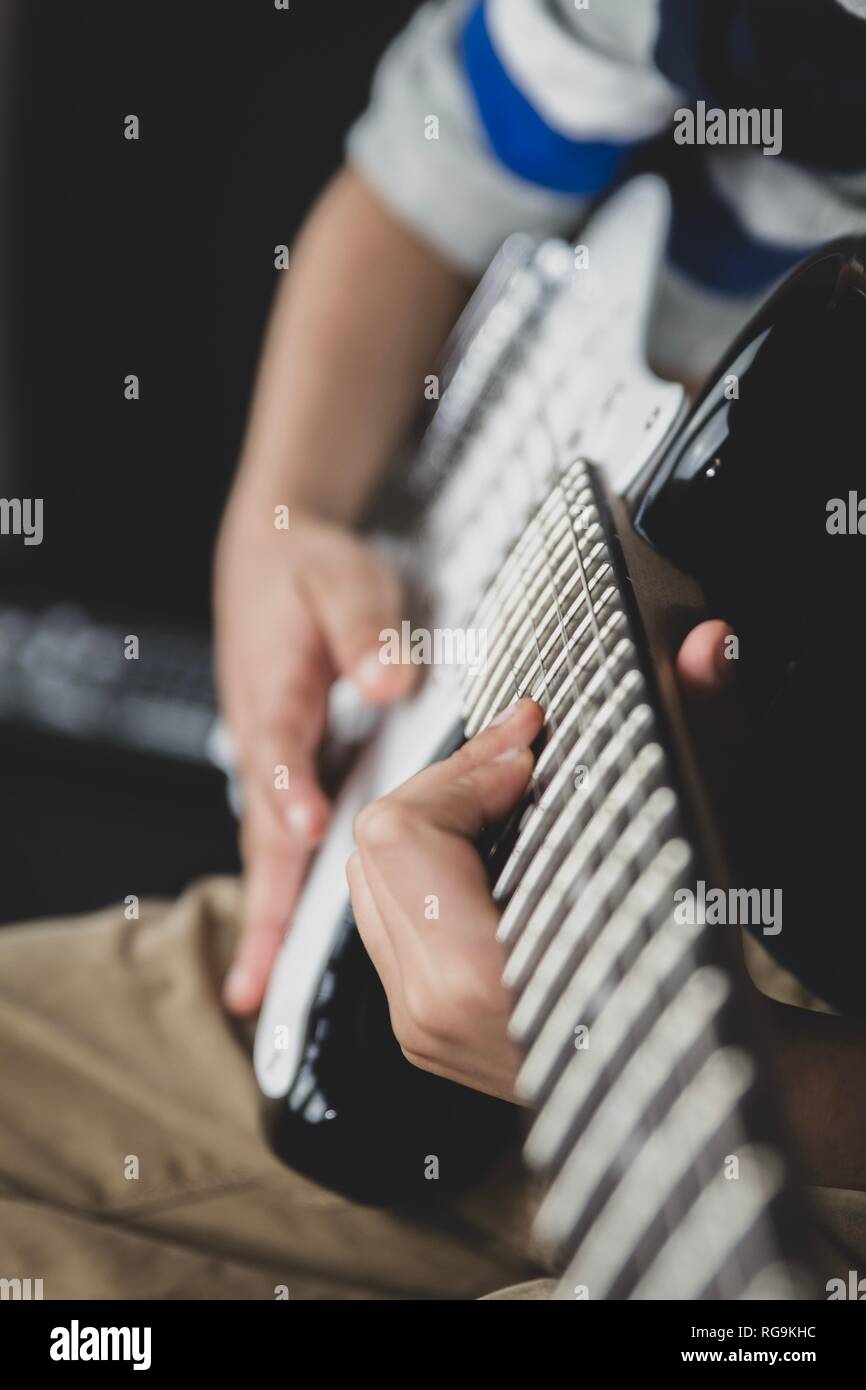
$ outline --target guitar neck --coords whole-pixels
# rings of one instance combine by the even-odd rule
[[[676,919],[677,894],[697,891],[698,880],[725,885],[724,861],[678,707],[671,660],[678,629],[699,609],[699,595],[632,535],[622,500],[606,496],[599,472],[580,460],[565,472],[521,534],[470,623],[487,637],[484,670],[465,678],[466,732],[474,733],[514,700],[530,695],[545,708],[545,741],[520,818],[492,853],[501,866],[494,892],[502,908],[500,938],[508,955],[504,978],[514,1000],[510,1029],[525,1057],[517,1085],[522,1100],[538,1112],[526,1143],[526,1160],[548,1185],[537,1219],[537,1234],[564,1266],[557,1296],[603,1298],[797,1297],[807,1286],[788,1241],[786,1177],[759,1071],[733,928]]]

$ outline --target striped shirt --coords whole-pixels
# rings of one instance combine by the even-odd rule
[[[703,375],[777,280],[807,253],[831,237],[866,229],[866,0],[436,0],[423,6],[385,55],[376,76],[370,107],[348,134],[348,159],[391,209],[459,269],[475,277],[509,233],[570,234],[592,204],[636,169],[658,168],[674,192],[672,229],[651,332],[650,352],[658,368],[678,378]]]

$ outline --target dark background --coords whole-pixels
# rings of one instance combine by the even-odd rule
[[[9,0],[2,14],[3,65],[6,71],[3,152],[3,494],[45,498],[45,539],[38,548],[0,538],[0,595],[32,602],[71,598],[133,630],[147,618],[205,628],[209,621],[210,565],[216,528],[238,453],[258,349],[275,282],[274,245],[291,241],[311,201],[340,160],[344,130],[364,105],[377,56],[415,6],[395,0],[293,0],[287,13],[261,0]],[[219,775],[0,729],[0,921],[89,908],[132,893],[173,893],[199,873],[236,867],[235,832]],[[141,377],[141,400],[125,401],[122,381],[129,372]],[[124,116],[140,118],[140,141],[124,140]]]

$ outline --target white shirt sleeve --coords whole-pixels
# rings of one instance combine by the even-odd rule
[[[476,0],[438,0],[423,7],[386,53],[376,75],[370,107],[348,134],[347,159],[395,213],[452,263],[473,276],[481,272],[505,237],[516,230],[543,235],[568,233],[578,223],[591,195],[605,190],[599,185],[572,191],[568,172],[573,169],[579,186],[583,160],[592,161],[594,142],[602,142],[602,178],[606,143],[625,149],[658,132],[670,118],[678,96],[652,64],[652,48],[657,27],[657,0],[606,0],[606,7],[581,10],[564,0],[486,0],[482,11]],[[480,92],[477,76],[468,71],[461,40],[470,18],[480,27],[492,81]],[[549,178],[551,149],[565,163],[564,188]]]
[[[346,157],[364,180],[401,219],[456,267],[474,277],[481,273],[505,238],[517,230],[541,235],[567,232],[578,220],[587,200],[548,191],[512,174],[489,150],[483,126],[464,78],[458,52],[458,34],[469,8],[467,0],[425,4],[387,51],[376,74],[370,106],[349,132]]]

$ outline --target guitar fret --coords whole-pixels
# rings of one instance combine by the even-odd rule
[[[523,630],[531,631],[532,623],[544,610],[544,605],[550,602],[548,578],[532,580],[521,574],[510,574],[493,595],[496,605],[487,604],[477,612],[469,626],[488,632],[489,655],[483,671],[474,675],[467,685],[465,695],[467,705],[475,704],[482,687],[490,682],[490,672],[504,650],[514,646]],[[559,572],[564,572],[566,580],[575,566],[574,558],[567,534],[560,543],[561,554],[555,557]]]
[[[628,1160],[652,1129],[647,1117],[659,1109],[661,1096],[679,1069],[696,1064],[702,1039],[712,1049],[713,1043],[709,1030],[730,995],[730,986],[721,972],[709,969],[694,973],[674,999],[664,1008],[638,1049],[633,1052],[613,1085],[609,1085],[593,1115],[579,1134],[559,1172],[559,1178],[538,1213],[538,1229],[542,1236],[555,1231],[560,1242],[565,1228],[574,1245],[585,1235],[605,1197],[609,1195]],[[545,1159],[547,1167],[557,1163],[558,1154]]]
[[[589,714],[594,720],[597,713],[605,712],[603,722],[625,720],[624,711],[629,708],[629,701],[643,693],[644,682],[635,662],[635,647],[629,639],[623,637],[609,653],[600,658],[593,648],[586,649],[575,665],[574,678],[569,684],[570,702],[536,763],[535,774],[537,786],[546,788],[555,778],[565,752],[569,751],[583,735],[582,721]],[[602,635],[602,647],[607,646],[625,620],[621,611],[612,616],[611,622]],[[610,743],[621,739],[626,721],[613,731]],[[590,664],[592,673],[581,689],[581,680]],[[620,691],[628,688],[628,701],[620,698]],[[651,721],[652,715],[647,706],[642,706]]]
[[[494,600],[499,587],[514,577],[514,563],[520,554],[532,555],[535,544],[534,530],[539,514],[525,527],[528,499],[518,510],[512,500],[503,503],[504,515],[497,519],[491,511],[490,498],[503,499],[498,485],[502,459],[508,452],[507,436],[499,450],[494,441],[486,437],[482,447],[483,459],[473,460],[469,472],[490,473],[481,486],[476,483],[472,500],[449,499],[440,521],[434,520],[425,539],[426,549],[435,548],[447,559],[438,569],[434,595],[436,612],[453,612],[463,618],[466,612],[487,604],[492,622],[500,611]],[[554,476],[533,480],[535,495],[531,503],[555,512],[561,523],[561,535],[567,535],[571,524],[556,495],[550,496]],[[590,507],[593,502],[592,490],[585,486],[570,502],[572,512],[577,513],[582,506]],[[467,514],[459,525],[450,509],[453,505]],[[483,527],[486,544],[480,546],[475,538],[478,525]],[[497,568],[497,558],[510,549],[513,554]],[[486,615],[477,615],[475,625],[484,628]]]
[[[575,1020],[591,1028],[621,977],[629,970],[653,933],[669,913],[674,888],[686,880],[692,854],[685,840],[671,840],[663,847],[656,858],[637,880],[592,946],[545,1022],[523,1063],[518,1080],[519,1093],[525,1101],[538,1105],[556,1080],[572,1051]]]
[[[554,599],[546,592],[539,596],[533,609],[527,611],[525,605],[516,605],[507,615],[502,631],[496,634],[491,644],[488,628],[488,656],[477,682],[481,689],[467,692],[467,703],[474,702],[476,709],[486,692],[489,698],[501,685],[516,681],[536,657],[540,646],[544,657],[549,642],[558,640],[559,633],[554,629],[559,620],[560,607],[580,582],[573,559],[567,581]],[[593,588],[602,579],[610,576],[610,567],[594,554],[587,559],[587,570]],[[587,603],[582,590],[567,609],[566,622],[573,622],[575,616]],[[514,658],[515,649],[521,654]]]
[[[548,739],[546,747],[550,746],[573,706],[578,703],[589,688],[591,681],[582,679],[587,670],[596,672],[599,678],[595,702],[596,706],[604,696],[601,687],[606,685],[608,694],[616,685],[610,663],[614,651],[621,647],[622,640],[627,641],[633,657],[635,649],[629,639],[622,639],[621,634],[629,628],[622,608],[614,608],[597,615],[600,622],[597,638],[594,631],[592,641],[583,648],[576,657],[572,650],[566,655],[563,669],[561,662],[557,672],[555,688],[548,690],[548,699],[545,709]],[[630,661],[628,667],[640,674]],[[539,761],[545,754],[543,749]]]
[[[576,570],[576,561],[567,519],[563,519],[560,536],[555,537],[555,546],[549,557],[553,580],[548,571],[543,569],[544,561],[535,551],[530,551],[526,569],[520,571],[516,564],[505,568],[500,582],[474,616],[471,626],[487,629],[494,637],[494,643],[503,641],[508,630],[528,620],[527,614],[548,601],[551,589],[561,593],[564,585]],[[589,528],[580,551],[586,563],[594,563],[607,549],[598,536],[600,529],[596,523]]]
[[[576,1285],[588,1285],[591,1298],[611,1297],[629,1259],[659,1212],[663,1212],[700,1154],[736,1110],[754,1080],[754,1068],[749,1058],[740,1049],[728,1048],[715,1051],[675,1101],[655,1131],[649,1137],[575,1253],[555,1296],[568,1298]]]
[[[596,642],[592,618],[598,619],[619,597],[618,590],[609,583],[599,596],[593,592],[601,587],[602,582],[612,577],[610,566],[605,562],[591,573],[585,572],[583,576],[589,598],[582,592],[564,615],[559,606],[554,604],[546,615],[534,638],[536,648],[541,647],[533,663],[534,668],[541,667],[548,681],[556,674],[570,677],[574,661],[573,654],[570,661],[565,658],[574,646],[579,652],[582,637],[586,634],[595,650]],[[575,616],[586,609],[586,615],[574,629]],[[597,661],[605,654],[595,652]]]
[[[734,1295],[740,1300],[769,1301],[792,1301],[809,1298],[811,1294],[810,1282],[805,1272],[799,1266],[776,1259],[769,1262],[757,1272],[747,1285]],[[771,1234],[767,1231],[764,1235],[764,1243],[769,1246],[773,1243]]]
[[[776,1153],[763,1146],[745,1144],[738,1152],[739,1176],[736,1181],[729,1180],[721,1167],[709,1185],[699,1196],[639,1281],[631,1296],[637,1300],[658,1297],[656,1290],[664,1289],[666,1299],[693,1299],[714,1281],[724,1282],[725,1264],[739,1244],[761,1219],[768,1205],[781,1189],[784,1174],[782,1162]]]
[[[500,610],[501,595],[515,586],[519,577],[519,565],[525,560],[529,568],[529,575],[532,579],[543,563],[538,548],[539,532],[553,524],[551,535],[557,538],[568,537],[574,516],[593,506],[594,499],[590,488],[584,485],[569,502],[568,511],[563,511],[556,488],[548,497],[542,507],[515,543],[512,536],[512,552],[500,567],[487,594],[482,597],[475,616],[475,626],[485,626],[487,621],[494,622]],[[484,562],[485,548],[476,544],[467,552]],[[458,586],[462,584],[462,573],[453,576]],[[493,478],[491,485],[496,486]]]
[[[478,607],[473,620],[473,626],[494,626],[501,620],[503,612],[512,611],[527,593],[532,600],[549,583],[548,574],[540,548],[539,528],[532,522],[509,558],[504,563],[494,583]],[[564,558],[573,562],[574,555],[571,539],[572,519],[567,515],[558,515],[554,527],[549,534],[552,547],[551,562],[559,565]],[[597,515],[593,510],[593,521],[586,529],[581,553],[601,543],[602,537]],[[587,491],[584,495],[589,503],[590,495]]]
[[[544,658],[560,641],[559,633],[553,633],[540,653],[535,641],[530,642],[524,650],[511,660],[509,669],[494,672],[494,678],[475,707],[467,724],[467,736],[471,736],[481,725],[489,711],[497,712],[518,698],[530,693],[543,704],[545,680],[549,683],[559,674],[567,674],[566,651],[570,654],[572,662],[594,638],[592,621],[588,613],[566,636],[566,641],[546,669],[544,665]],[[608,583],[592,607],[596,617],[618,602],[617,590]],[[590,592],[599,587],[610,574],[609,566],[603,564],[588,582]],[[572,616],[586,606],[579,598],[572,608]]]
[[[551,506],[552,519],[539,513],[528,525],[508,558],[504,561],[490,590],[479,606],[474,618],[476,626],[496,622],[503,602],[508,603],[510,594],[528,583],[542,585],[547,581],[544,558],[539,547],[542,538],[546,533],[558,559],[560,554],[573,553],[571,534],[575,517],[579,514],[585,514],[587,523],[581,536],[583,550],[603,538],[591,489],[584,485],[569,504],[567,509]]]
[[[606,558],[607,547],[600,542],[588,544],[579,569],[572,547],[566,539],[562,547],[568,546],[568,552],[560,561],[558,570],[535,582],[535,592],[531,595],[527,590],[524,575],[516,582],[520,589],[506,615],[512,619],[496,639],[501,644],[509,639],[512,647],[525,640],[524,628],[533,629],[539,639],[546,634],[555,614],[570,598],[574,590],[580,586],[582,573],[588,578],[611,573],[609,563]],[[565,609],[562,621],[565,626],[580,605]],[[581,589],[579,601],[584,604],[587,598]]]
[[[697,1165],[712,1137],[730,1128],[752,1080],[746,1056],[719,1045],[714,1025],[730,991],[726,973],[697,962],[705,928],[672,923],[673,895],[693,874],[690,846],[679,835],[679,807],[657,731],[613,558],[586,465],[578,460],[549,490],[476,605],[472,626],[487,635],[487,661],[463,681],[463,709],[467,738],[524,695],[531,695],[544,709],[546,741],[534,767],[524,811],[513,814],[501,840],[515,839],[493,890],[502,910],[497,936],[508,952],[502,981],[514,996],[508,1033],[524,1052],[516,1092],[538,1111],[525,1145],[525,1160],[551,1182],[535,1223],[538,1237],[571,1261],[557,1296],[576,1282],[591,1284],[593,1298],[627,1287],[627,1270],[639,1247],[646,1288],[696,1287],[707,1271],[724,1285],[728,1258],[741,1239],[701,1244],[701,1230],[717,1212],[710,1199],[701,1204]],[[757,1229],[772,1189],[760,1183],[744,1196],[739,1230]],[[655,1217],[682,1201],[688,1177],[690,1222],[662,1231]],[[537,478],[551,468],[541,430],[526,445]],[[749,1278],[777,1266],[775,1246],[765,1242],[749,1267]],[[589,1028],[590,1048],[575,1047],[575,1031]],[[672,1250],[689,1255],[675,1280]],[[667,1163],[665,1175],[653,1177],[652,1163]],[[532,491],[528,487],[513,504],[518,511]],[[492,462],[487,487],[495,487]]]
[[[586,902],[600,891],[607,869],[617,874],[637,865],[645,843],[656,849],[656,836],[675,808],[674,796],[667,788],[654,791],[664,767],[664,760],[658,745],[646,745],[593,815],[591,821],[573,845],[511,951],[503,978],[508,988],[518,991],[525,986],[527,973],[537,965],[528,1004],[522,998],[514,1011],[514,1020],[522,1020],[535,1001],[533,991],[539,983],[543,989],[549,977],[559,966],[556,937],[549,948],[555,952],[547,964],[538,958],[557,925],[564,929],[563,917],[576,900]],[[648,801],[641,802],[652,791]]]
[[[595,1028],[605,1028],[600,1038],[605,1044],[573,1055],[528,1135],[525,1153],[530,1165],[540,1169],[552,1161],[565,1143],[582,1110],[587,1107],[602,1077],[609,1079],[617,1060],[629,1046],[635,1048],[642,1033],[641,1020],[651,1023],[657,1013],[663,990],[671,988],[693,962],[692,952],[699,935],[698,927],[673,930],[669,918],[649,940],[630,971],[601,1006]]]
[[[537,1034],[549,1009],[564,987],[566,975],[590,946],[639,873],[659,847],[662,837],[673,833],[676,801],[669,789],[664,788],[654,793],[647,804],[614,845],[562,922],[560,930],[554,934],[531,979],[514,1008],[511,1020],[511,1034],[527,1048]]]
[[[607,653],[600,648],[596,636],[596,628],[598,621],[620,611],[618,591],[612,586],[608,586],[589,608],[586,616],[569,636],[567,643],[560,643],[558,635],[551,641],[550,646],[558,648],[548,667],[544,666],[543,656],[537,656],[528,675],[537,682],[531,693],[549,711],[563,688],[571,695],[571,676],[577,659],[584,653],[589,653],[596,664],[602,663]],[[590,583],[590,588],[597,588],[596,577]]]
[[[536,907],[546,885],[558,870],[567,852],[595,814],[599,798],[606,797],[622,774],[622,767],[635,760],[653,728],[652,714],[646,705],[634,705],[621,729],[605,743],[603,721],[594,719],[584,735],[562,755],[560,765],[548,784],[539,778],[540,799],[530,811],[507,864],[494,887],[494,900],[508,902],[497,933],[501,942],[513,942]],[[592,768],[592,794],[576,795],[576,770],[586,767],[589,760]],[[630,692],[621,686],[624,708],[641,690]],[[597,745],[602,750],[594,757]]]

